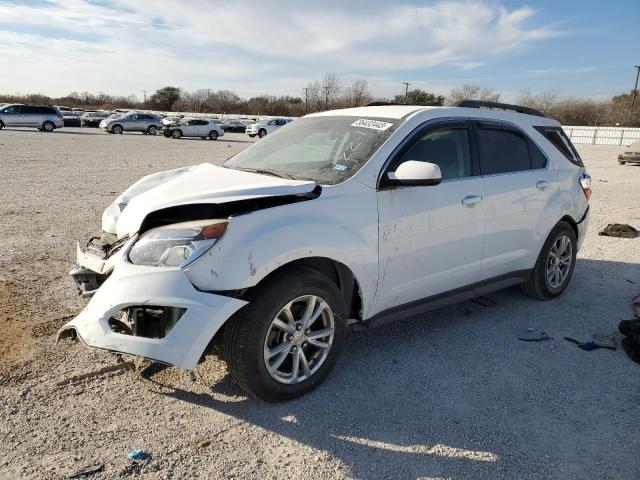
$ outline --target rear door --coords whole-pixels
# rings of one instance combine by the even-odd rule
[[[549,233],[542,231],[548,223],[544,221],[545,209],[550,197],[556,188],[555,177],[549,167],[549,162],[541,151],[525,133],[513,126],[492,121],[490,122],[474,122],[480,160],[480,169],[485,183],[487,195],[487,209],[486,232],[480,277],[481,280],[532,268],[539,251],[540,237]]]
[[[470,131],[465,121],[433,123],[417,131],[391,162],[386,171],[394,171],[403,161],[414,160],[434,163],[440,166],[443,179],[440,184],[433,186],[398,187],[390,189],[381,188],[378,192],[379,228],[379,274],[376,310],[380,311],[472,284],[477,280],[480,270],[485,229],[486,198],[484,183],[478,172],[477,161]]]

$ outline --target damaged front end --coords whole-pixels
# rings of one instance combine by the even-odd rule
[[[192,284],[183,270],[178,267],[158,267],[135,265],[131,263],[122,255],[113,271],[97,290],[84,310],[60,330],[57,338],[76,337],[87,346],[141,357],[190,370],[195,368],[209,342],[221,326],[238,310],[248,302],[239,299],[197,290]]]
[[[70,274],[80,294],[85,297],[91,297],[108,277],[113,268],[113,262],[109,260],[116,255],[129,240],[129,236],[127,235],[119,239],[113,234],[107,232],[103,232],[100,236],[91,238],[82,248],[79,242],[76,247],[77,261],[78,266],[71,271]]]

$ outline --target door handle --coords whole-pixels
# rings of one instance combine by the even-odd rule
[[[466,206],[472,206],[477,203],[481,201],[482,201],[483,197],[479,195],[468,195],[462,199],[462,204]]]
[[[549,181],[543,180],[539,180],[536,184],[536,188],[543,190],[551,186],[551,184]]]

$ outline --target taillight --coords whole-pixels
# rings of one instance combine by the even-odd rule
[[[581,176],[579,181],[584,193],[588,201],[590,197],[592,192],[591,187],[591,178],[586,172],[581,175]]]

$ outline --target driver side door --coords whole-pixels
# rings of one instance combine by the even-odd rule
[[[479,175],[478,161],[471,129],[466,121],[432,123],[416,130],[392,157],[381,177],[377,195],[379,218],[379,277],[375,312],[377,312],[430,297],[474,283],[479,277],[485,233],[486,195],[483,179]],[[388,172],[394,172],[401,163],[409,160],[429,162],[439,165],[443,179],[437,186],[383,186]]]

